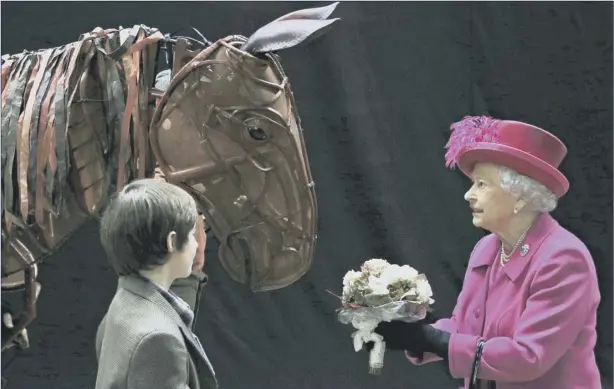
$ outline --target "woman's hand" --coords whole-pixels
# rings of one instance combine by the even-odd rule
[[[375,332],[383,336],[387,349],[396,350],[404,350],[416,356],[420,356],[425,352],[431,352],[447,360],[450,333],[434,328],[429,324],[433,322],[432,317],[427,316],[424,320],[413,323],[409,323],[400,321],[382,322],[376,327]]]
[[[410,323],[399,321],[393,321],[389,322],[382,322],[376,327],[375,332],[383,337],[386,344],[386,348],[392,350],[400,350],[421,349],[425,347],[424,338],[422,335],[422,323],[418,322],[414,323]]]

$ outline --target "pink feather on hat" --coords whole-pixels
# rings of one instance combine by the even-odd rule
[[[445,155],[446,167],[453,168],[458,165],[461,153],[475,146],[481,142],[494,143],[498,143],[498,133],[500,121],[487,116],[466,116],[462,120],[451,125],[452,133],[445,147],[447,150]]]

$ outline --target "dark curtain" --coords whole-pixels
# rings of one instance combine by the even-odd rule
[[[313,268],[302,280],[283,290],[254,295],[229,279],[217,261],[215,237],[207,244],[207,268],[211,281],[204,296],[196,331],[211,356],[223,389],[312,388],[452,388],[456,382],[447,377],[443,363],[414,368],[403,356],[388,352],[382,377],[368,376],[367,355],[353,352],[350,335],[353,329],[337,322],[335,312],[339,302],[325,290],[340,292],[343,273],[371,257],[385,257],[398,264],[408,263],[425,273],[433,286],[438,313],[446,315],[453,309],[472,247],[484,233],[474,228],[463,195],[470,183],[460,173],[444,168],[443,156],[450,123],[467,114],[489,114],[496,117],[530,122],[554,133],[568,145],[569,153],[561,168],[572,184],[553,216],[582,239],[592,252],[599,273],[602,302],[599,314],[597,356],[605,387],[612,387],[612,81],[612,2],[479,3],[342,2],[334,14],[343,20],[326,36],[310,45],[281,53],[284,67],[289,74],[303,121],[319,202],[319,237]],[[12,389],[62,389],[94,387],[96,372],[93,334],[115,290],[116,280],[100,248],[95,223],[81,231],[41,268],[42,289],[39,316],[30,329],[31,349],[19,354],[8,370],[3,371]],[[204,2],[14,2],[2,4],[2,54],[61,45],[98,26],[108,28],[142,23],[168,32],[194,25],[211,40],[230,34],[249,35],[259,27],[289,11],[327,3]]]

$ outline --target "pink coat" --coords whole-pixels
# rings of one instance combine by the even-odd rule
[[[501,284],[490,295],[487,290],[489,277],[493,266],[500,266],[498,259],[499,245],[497,237],[492,234],[480,240],[471,254],[463,286],[451,318],[440,320],[433,326],[451,332],[449,348],[449,369],[453,378],[465,378],[466,389],[478,339],[485,340],[478,378],[495,381],[498,389],[601,389],[600,375],[595,360],[594,349],[596,342],[596,315],[600,297],[595,267],[588,249],[577,237],[562,227],[549,214],[542,214],[525,240],[530,249],[522,257],[520,247],[503,269]],[[427,352],[422,360],[408,357],[413,364],[422,364],[442,360],[436,356]]]

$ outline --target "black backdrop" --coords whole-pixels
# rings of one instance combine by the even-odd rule
[[[343,273],[371,257],[386,257],[398,263],[409,263],[426,273],[434,289],[437,309],[449,315],[460,288],[469,252],[483,233],[473,228],[463,194],[470,184],[461,174],[444,169],[443,156],[450,123],[467,114],[490,114],[496,117],[528,121],[552,131],[570,147],[562,169],[571,182],[571,189],[553,215],[588,245],[597,263],[603,300],[599,314],[597,357],[606,387],[612,387],[612,351],[612,3],[361,3],[341,3],[334,15],[343,19],[328,35],[309,46],[282,53],[283,63],[291,78],[304,125],[319,202],[319,238],[313,269],[302,280],[284,290],[253,296],[227,278],[216,258],[216,240],[212,237],[207,247],[207,270],[212,280],[206,291],[196,331],[211,355],[223,389],[295,388],[451,388],[453,383],[437,364],[421,367],[410,366],[401,355],[387,354],[383,377],[368,376],[366,354],[353,352],[350,336],[352,329],[336,322],[337,301],[324,290],[340,290]],[[115,290],[116,281],[100,249],[96,225],[91,223],[40,269],[43,286],[38,319],[30,329],[31,348],[20,354],[5,375],[14,389],[61,389],[93,387],[95,379],[94,332]],[[196,26],[211,40],[233,33],[249,35],[262,25],[287,12],[326,3],[250,3],[90,2],[2,3],[2,54],[61,45],[98,26],[106,28],[143,23],[170,32],[185,26]]]

